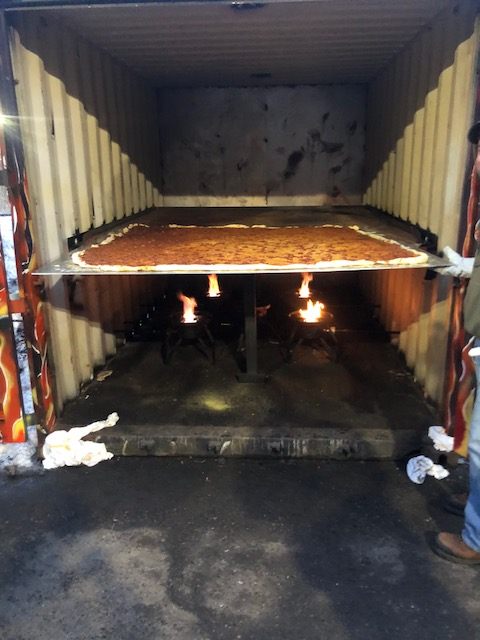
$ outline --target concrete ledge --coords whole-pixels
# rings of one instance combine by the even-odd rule
[[[245,427],[226,428],[220,427],[193,427],[177,426],[161,427],[153,425],[122,425],[121,430],[109,430],[98,434],[96,440],[105,443],[108,450],[117,455],[134,456],[256,457],[303,458],[369,460],[388,459],[399,459],[420,448],[422,443],[422,433],[413,429],[393,431],[386,429],[345,429],[327,428],[309,429],[299,428],[278,430],[267,428],[253,430]]]

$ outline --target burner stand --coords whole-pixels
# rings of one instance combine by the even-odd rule
[[[208,326],[210,322],[211,318],[208,314],[199,314],[195,323],[187,323],[183,322],[181,313],[175,313],[170,316],[170,324],[166,331],[164,342],[162,348],[164,364],[170,363],[174,353],[179,348],[184,345],[190,345],[194,347],[213,364],[215,364],[215,342]]]
[[[290,335],[284,346],[284,358],[286,362],[291,362],[294,349],[301,344],[308,344],[312,349],[325,352],[330,359],[335,362],[339,360],[339,350],[338,343],[335,332],[334,319],[332,313],[324,312],[321,319],[317,322],[306,322],[294,314],[290,317],[293,325]]]

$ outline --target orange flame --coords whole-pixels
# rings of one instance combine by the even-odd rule
[[[316,322],[320,319],[322,315],[322,311],[325,307],[325,305],[318,301],[313,304],[312,300],[308,300],[307,305],[307,309],[300,309],[298,312],[300,316],[305,322],[309,322],[311,323]]]
[[[197,322],[197,318],[195,314],[195,309],[198,305],[194,297],[190,298],[186,296],[180,292],[177,297],[183,304],[183,323],[193,323]]]
[[[302,276],[303,277],[302,284],[298,292],[300,298],[310,298],[311,294],[309,287],[309,283],[313,280],[313,275],[310,273],[303,273]]]
[[[221,294],[219,287],[217,275],[215,274],[210,274],[212,275],[208,275],[209,284],[208,297],[219,297]]]

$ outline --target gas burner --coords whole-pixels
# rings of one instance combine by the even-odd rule
[[[224,309],[225,303],[223,296],[206,296],[202,302],[202,306],[207,309],[209,314],[214,317]]]
[[[334,318],[333,314],[322,309],[321,317],[315,320],[305,320],[298,311],[291,313],[289,317],[293,326],[288,339],[283,347],[285,362],[291,362],[294,349],[301,344],[308,344],[312,348],[319,351],[324,351],[331,360],[337,361],[339,357],[339,349],[335,331]]]
[[[183,345],[189,345],[193,346],[203,355],[215,365],[215,342],[208,326],[212,317],[205,313],[199,314],[195,316],[195,321],[185,323],[183,313],[174,313],[170,315],[170,321],[166,333],[162,349],[164,362],[168,364],[176,350]]]

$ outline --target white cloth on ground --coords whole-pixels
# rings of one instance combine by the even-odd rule
[[[449,476],[449,471],[439,464],[434,464],[432,460],[425,456],[421,455],[410,459],[407,464],[407,475],[411,481],[417,484],[421,484],[424,482],[427,475],[432,476],[436,479],[440,480]]]
[[[106,427],[112,427],[118,422],[119,418],[118,413],[113,413],[108,416],[106,420],[94,422],[84,427],[73,428],[68,431],[63,430],[55,431],[47,435],[43,448],[43,465],[45,469],[52,469],[65,466],[76,466],[82,464],[89,466],[93,466],[101,461],[111,459],[114,455],[107,451],[105,444],[88,441],[83,441],[82,438],[93,432],[98,431]]]
[[[445,452],[449,452],[453,451],[454,443],[454,438],[448,435],[443,426],[430,426],[428,432],[428,437],[432,440],[434,444],[434,448],[439,451]]]

